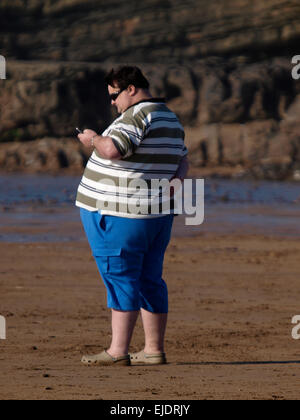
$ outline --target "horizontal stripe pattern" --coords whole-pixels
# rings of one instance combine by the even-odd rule
[[[167,208],[171,214],[174,207],[173,199],[168,199],[157,191],[153,194],[151,181],[165,179],[170,180],[175,174],[182,158],[188,153],[184,143],[184,130],[175,114],[162,102],[149,100],[141,102],[129,108],[106,129],[102,135],[111,137],[122,155],[122,160],[109,160],[102,158],[95,149],[88,162],[77,192],[76,205],[91,211],[99,211],[103,214],[108,214],[122,217],[139,218],[157,217],[161,216]],[[151,214],[151,203],[160,205],[157,214]],[[139,188],[132,187],[131,180],[143,185]],[[137,201],[139,206],[134,206]]]

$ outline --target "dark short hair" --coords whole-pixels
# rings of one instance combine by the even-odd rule
[[[147,89],[149,88],[149,83],[139,68],[134,66],[123,66],[115,70],[112,68],[105,78],[106,83],[114,88],[114,84],[116,83],[120,89],[126,89],[129,85],[133,85],[138,88]]]

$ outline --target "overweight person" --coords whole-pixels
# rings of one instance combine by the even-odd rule
[[[170,240],[174,214],[174,204],[171,196],[162,194],[160,189],[154,187],[154,181],[178,179],[182,182],[188,170],[187,151],[184,142],[184,130],[175,114],[169,110],[162,98],[155,98],[150,94],[148,81],[139,68],[132,66],[124,66],[107,73],[106,80],[111,103],[118,110],[119,117],[100,135],[88,128],[77,136],[84,146],[93,150],[78,188],[76,204],[80,209],[81,220],[94,257],[105,286],[107,294],[107,305],[111,310],[112,339],[109,347],[98,354],[82,356],[82,363],[86,365],[126,365],[149,364],[153,365],[166,363],[164,343],[168,311],[168,288],[162,277],[164,256]],[[141,314],[145,338],[145,346],[140,352],[129,354],[129,347],[137,318]],[[167,199],[170,211],[163,211]]]

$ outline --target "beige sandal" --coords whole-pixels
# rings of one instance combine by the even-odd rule
[[[135,353],[130,354],[130,359],[131,365],[151,365],[166,364],[167,362],[165,353],[153,354],[147,354],[142,350],[141,352]]]
[[[88,366],[95,365],[111,365],[126,366],[130,365],[130,357],[129,355],[118,357],[113,357],[110,355],[104,350],[102,353],[96,355],[90,356],[86,355],[82,357],[81,361],[84,365]]]

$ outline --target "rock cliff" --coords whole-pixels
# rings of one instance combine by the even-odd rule
[[[1,0],[0,9],[1,55],[22,60],[105,61],[103,60],[153,62],[176,62],[196,59],[214,55],[222,56],[242,54],[258,56],[281,54],[287,49],[293,50],[298,46],[300,30],[300,5],[298,0],[216,0],[212,2],[205,0],[148,0],[141,1],[102,0]]]
[[[152,0],[123,2],[115,0],[109,2],[90,0],[2,0],[0,7],[0,53],[7,59],[7,79],[0,82],[0,168],[7,170],[49,171],[64,168],[80,171],[88,155],[74,139],[74,126],[87,127],[101,131],[113,117],[103,80],[104,73],[114,65],[124,63],[138,63],[152,82],[153,95],[166,97],[169,105],[179,116],[186,128],[186,139],[193,168],[200,168],[203,173],[215,172],[223,174],[250,175],[261,178],[283,179],[300,173],[300,80],[293,80],[291,58],[300,53],[300,2],[293,0],[286,1],[280,0],[218,0],[210,3],[203,0],[172,1],[164,0]],[[31,149],[33,158],[28,158]]]

